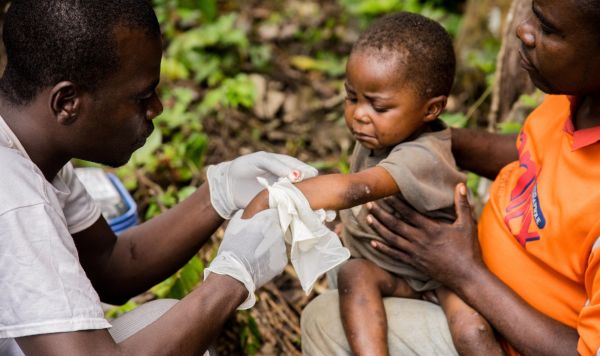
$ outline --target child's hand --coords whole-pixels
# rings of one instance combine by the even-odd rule
[[[256,214],[261,211],[265,210],[269,208],[269,192],[265,189],[255,196],[246,207],[242,216],[242,219],[247,219],[252,218]]]

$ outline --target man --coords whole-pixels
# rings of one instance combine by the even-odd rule
[[[458,218],[454,224],[444,224],[429,219],[394,198],[389,199],[401,220],[372,203],[372,225],[388,243],[372,243],[380,251],[420,270],[450,288],[489,321],[505,344],[508,354],[565,355],[598,355],[600,351],[600,221],[596,212],[600,203],[600,167],[597,160],[600,154],[600,24],[600,2],[584,0],[533,0],[531,16],[518,27],[517,34],[522,43],[521,51],[522,65],[538,88],[549,94],[526,121],[515,148],[508,138],[470,130],[453,131],[453,150],[459,164],[463,167],[495,179],[477,230],[472,218],[464,184],[457,187],[455,201]],[[388,299],[386,303],[390,326],[388,341],[396,354],[455,354],[446,323],[437,305],[417,300]],[[324,294],[311,303],[303,314],[303,347],[307,354],[330,353],[343,354],[348,350],[338,318],[336,294]]]
[[[143,145],[153,128],[152,119],[161,113],[162,106],[156,92],[162,55],[159,24],[148,0],[14,0],[6,15],[3,33],[8,63],[0,84],[0,165],[3,169],[0,184],[0,348],[0,354],[57,355],[110,355],[199,354],[212,342],[227,318],[246,300],[243,307],[252,306],[254,290],[282,271],[287,261],[281,229],[276,225],[275,212],[268,210],[249,221],[233,217],[218,254],[200,286],[178,303],[147,304],[109,333],[110,325],[103,317],[100,301],[119,304],[169,276],[189,260],[218,227],[262,189],[256,181],[257,175],[273,180],[299,169],[306,176],[316,175],[315,170],[288,156],[260,153],[246,156],[209,168],[208,179],[192,196],[161,216],[125,232],[117,239],[74,174],[69,159],[78,158],[115,166],[127,162],[133,151]]]

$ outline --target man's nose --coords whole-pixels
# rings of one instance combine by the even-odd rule
[[[516,29],[516,34],[517,36],[523,44],[525,46],[529,48],[535,48],[535,35],[533,26],[531,23],[532,16],[530,16],[519,24]]]
[[[161,101],[159,97],[155,94],[150,104],[147,109],[146,116],[148,120],[152,120],[162,113],[163,109],[163,106]]]

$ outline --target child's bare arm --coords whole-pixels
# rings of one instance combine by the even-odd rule
[[[306,197],[312,209],[327,209],[336,210],[345,209],[397,193],[400,191],[390,174],[384,169],[380,167],[374,167],[360,172],[349,174],[333,174],[318,176],[301,182],[295,185]],[[243,218],[249,218],[258,212],[268,208],[268,191],[265,190],[260,193],[249,203],[244,212]]]

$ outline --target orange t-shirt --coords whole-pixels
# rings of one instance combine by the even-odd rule
[[[600,246],[600,145],[600,127],[574,131],[571,117],[572,99],[565,96],[546,96],[545,101],[527,119],[517,141],[519,160],[508,165],[502,169],[491,188],[490,199],[483,211],[479,225],[479,237],[484,261],[490,270],[534,308],[556,320],[577,329],[579,335],[578,352],[583,355],[596,355],[600,350]]]

